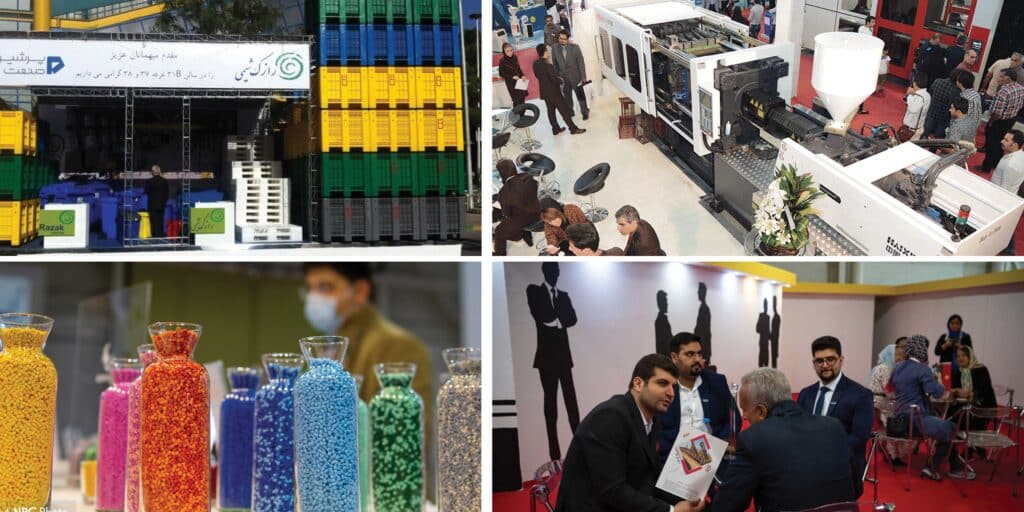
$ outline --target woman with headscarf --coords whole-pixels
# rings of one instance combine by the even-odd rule
[[[949,476],[953,478],[966,479],[974,479],[974,473],[966,470],[963,462],[952,447],[951,442],[955,429],[954,423],[934,415],[929,405],[928,398],[945,398],[947,393],[942,383],[938,381],[927,365],[929,339],[923,335],[913,335],[908,338],[904,349],[907,359],[896,365],[892,377],[896,400],[895,415],[889,423],[906,424],[909,431],[909,419],[914,405],[919,410],[914,416],[913,431],[935,441],[935,450],[927,465],[921,472],[922,476],[937,481],[941,480],[941,466],[948,455],[950,467]]]
[[[523,79],[525,75],[514,52],[512,44],[506,42],[502,46],[503,55],[499,62],[499,75],[505,82],[508,91],[514,106],[524,103],[529,91],[516,89],[516,85],[517,81]]]
[[[959,382],[960,378],[959,366],[957,362],[956,351],[960,345],[964,345],[973,347],[971,336],[962,330],[963,324],[963,318],[958,314],[952,314],[947,321],[947,332],[939,336],[934,352],[939,358],[940,363],[950,362],[952,366],[952,371],[951,375],[953,384]]]
[[[502,159],[497,162],[496,166],[503,184],[497,195],[497,199],[501,207],[501,221],[494,232],[494,244],[493,253],[497,256],[503,256],[507,254],[507,242],[525,240],[528,245],[532,245],[532,233],[525,231],[526,227],[536,222],[540,213],[540,208],[537,196],[538,186],[533,177],[525,173],[518,173],[518,168],[512,160]]]
[[[971,347],[962,345],[957,350],[958,363],[961,370],[959,380],[953,383],[953,388],[951,392],[954,396],[965,401],[965,403],[955,405],[949,412],[949,418],[955,418],[955,414],[967,404],[980,408],[995,408],[998,404],[992,384],[991,377],[987,367],[980,363]],[[970,431],[983,430],[987,428],[987,420],[979,418],[972,418],[970,425]],[[965,426],[965,422],[960,422],[961,428]]]
[[[557,201],[547,198],[541,201],[541,217],[544,222],[544,232],[548,246],[546,250],[549,255],[556,255],[560,253],[567,255],[573,254],[569,249],[567,230],[571,225],[589,222],[581,209],[573,204],[560,205]]]
[[[892,399],[894,395],[891,383],[892,372],[896,365],[905,359],[903,345],[907,338],[899,337],[895,343],[887,346],[878,354],[878,363],[872,370],[869,386],[874,394]],[[904,465],[903,458],[909,454],[912,448],[908,443],[902,442],[883,443],[884,453],[894,466]],[[884,425],[888,419],[887,415],[881,413],[880,418]]]

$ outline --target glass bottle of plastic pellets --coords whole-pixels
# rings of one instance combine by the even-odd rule
[[[294,385],[303,365],[303,356],[293,353],[264,354],[263,359],[269,382],[258,390],[256,397],[254,445],[253,495],[252,505],[254,512],[295,512],[294,424]]]
[[[384,363],[376,366],[374,370],[382,388],[370,403],[372,439],[371,459],[374,508],[376,512],[416,512],[424,509],[424,460],[423,403],[421,398],[411,387],[417,365],[410,363]]]
[[[52,361],[42,352],[53,325],[53,320],[45,316],[25,314],[1,314],[0,319],[0,452],[5,460],[0,465],[0,510],[41,508],[46,505],[50,494],[53,453],[53,438],[57,392],[57,373]]]
[[[259,369],[246,367],[236,367],[226,370],[231,386],[231,391],[222,402],[220,410],[221,426],[219,430],[219,465],[218,469],[219,483],[218,487],[220,512],[245,511],[251,509],[254,434],[255,422],[255,395],[260,382],[261,375]]]
[[[437,482],[439,510],[445,512],[465,512],[481,510],[481,389],[481,359],[480,350],[475,348],[451,348],[443,351],[443,356],[451,376],[440,388],[437,404],[438,466]]]
[[[295,448],[299,510],[318,511],[322,510],[355,511],[359,508],[358,398],[355,379],[343,368],[343,361],[349,342],[347,338],[334,336],[305,337],[299,343],[307,363],[307,371],[298,378],[295,384]]]

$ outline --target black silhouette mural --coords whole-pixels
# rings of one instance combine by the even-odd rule
[[[759,336],[758,343],[758,367],[765,367],[769,366],[769,342],[771,338],[771,327],[770,318],[768,314],[768,303],[766,298],[763,302],[763,312],[759,314],[756,327],[756,332]]]
[[[693,332],[701,341],[703,355],[707,366],[712,365],[712,343],[711,320],[711,312],[706,302],[707,290],[705,283],[700,282],[698,286],[698,298],[700,302],[695,326]]]
[[[670,323],[667,316],[668,308],[667,295],[665,291],[659,290],[656,295],[656,299],[658,310],[655,322],[656,353],[665,355],[669,355],[669,343],[673,335]]]
[[[771,345],[771,352],[772,368],[778,368],[777,364],[779,355],[779,341],[781,322],[781,316],[778,309],[778,298],[773,295],[773,315],[771,323],[771,331],[770,335]]]
[[[544,395],[544,412],[551,460],[561,460],[561,455],[557,430],[557,392],[560,383],[571,430],[574,434],[580,421],[579,411],[572,373],[573,364],[567,330],[577,324],[577,318],[568,293],[555,287],[560,273],[558,263],[551,262],[541,264],[545,283],[528,285],[526,291],[529,309],[537,328],[537,345],[533,367],[538,370]]]

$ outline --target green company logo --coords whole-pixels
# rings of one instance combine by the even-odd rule
[[[276,61],[277,68],[280,76],[286,80],[296,80],[302,75],[305,67],[302,58],[296,53],[291,52],[280,55]]]
[[[74,211],[70,210],[44,210],[40,212],[39,223],[39,236],[74,236],[76,215]]]
[[[224,221],[224,209],[215,209],[210,213],[209,218],[210,220],[216,223],[220,223]]]

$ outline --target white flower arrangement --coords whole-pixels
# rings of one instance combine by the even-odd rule
[[[823,194],[814,186],[810,174],[797,175],[795,167],[784,165],[776,173],[776,178],[765,191],[761,204],[754,204],[755,212],[753,227],[760,236],[762,250],[770,255],[798,253],[809,241],[809,216],[817,213],[811,206],[812,202]]]

